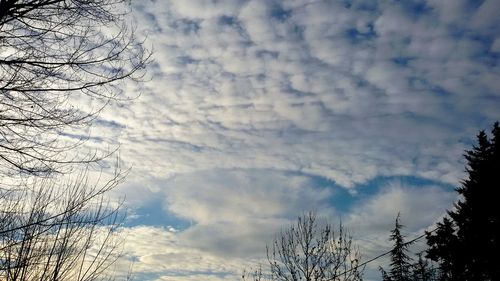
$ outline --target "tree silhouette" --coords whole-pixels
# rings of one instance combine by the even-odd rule
[[[390,241],[393,241],[393,247],[390,252],[391,263],[390,264],[391,268],[388,274],[381,266],[380,269],[384,281],[407,281],[412,280],[411,267],[412,269],[412,260],[408,254],[410,244],[405,242],[405,238],[401,232],[403,225],[399,224],[400,216],[399,213],[395,221],[395,226],[391,233],[390,237]]]
[[[81,154],[75,153],[74,148],[80,145],[86,138],[85,133],[80,136],[63,138],[70,129],[78,128],[82,129],[91,124],[98,114],[110,101],[124,97],[116,84],[125,80],[136,80],[140,78],[149,54],[135,37],[133,31],[124,19],[127,9],[126,0],[0,0],[0,175],[12,176],[20,173],[46,176],[51,173],[67,171],[70,164],[94,162],[106,156],[91,153]],[[77,100],[85,99],[86,106],[81,106]]]
[[[472,150],[466,151],[465,156],[467,163],[466,171],[468,176],[456,190],[461,195],[461,199],[456,203],[453,210],[448,211],[449,218],[444,218],[442,222],[438,224],[437,231],[427,234],[428,252],[428,257],[439,263],[441,272],[441,280],[500,280],[500,259],[498,255],[500,248],[499,242],[500,236],[500,213],[496,206],[498,189],[500,185],[500,130],[498,122],[493,125],[491,141],[483,130],[477,135],[477,143]]]
[[[119,224],[116,219],[119,206],[105,199],[105,194],[123,179],[124,173],[117,172],[109,181],[93,182],[87,176],[91,165],[112,153],[83,152],[80,147],[88,137],[87,131],[99,114],[109,103],[127,98],[118,86],[125,81],[140,81],[150,54],[136,38],[133,29],[124,18],[130,8],[126,0],[0,0],[0,280],[52,280],[106,280],[104,272],[113,262],[116,256],[113,236]],[[85,171],[73,181],[64,183],[60,173],[68,177],[76,164],[82,164]]]
[[[359,263],[360,255],[358,251],[342,225],[340,225],[337,233],[334,233],[332,226],[328,224],[319,224],[315,214],[311,212],[306,215],[299,217],[296,224],[281,232],[267,251],[268,261],[269,266],[267,271],[260,268],[249,275],[243,275],[243,280],[251,280],[255,281],[268,280],[297,281],[301,280],[308,281],[335,281],[346,280],[353,281],[362,280],[362,268],[358,267]]]
[[[423,257],[423,252],[421,252],[417,254],[418,258],[417,262],[413,264],[412,277],[414,281],[431,281],[436,280],[436,273],[435,269],[431,266],[428,260]]]
[[[104,198],[105,193],[116,186],[123,178],[116,177],[112,180],[100,185],[90,185],[87,175],[83,174],[70,181],[66,182],[61,185],[49,179],[43,178],[37,178],[30,188],[11,189],[0,194],[0,280],[11,281],[71,281],[112,280],[113,276],[106,273],[107,269],[111,266],[120,254],[117,250],[120,240],[115,234],[117,229],[120,225],[119,214],[119,205],[113,204]]]
[[[439,266],[439,280],[462,280],[461,277],[463,273],[463,262],[461,257],[458,239],[455,234],[455,230],[452,222],[448,217],[444,217],[442,222],[439,222],[436,229],[433,234],[429,233],[427,235],[427,244],[430,246],[427,250],[427,257],[434,261],[438,262]]]

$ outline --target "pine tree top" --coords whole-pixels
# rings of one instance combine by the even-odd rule
[[[467,177],[456,190],[462,196],[456,204],[454,210],[448,211],[449,218],[445,217],[442,222],[438,223],[435,233],[427,233],[427,242],[429,246],[426,256],[439,263],[442,276],[442,280],[500,280],[500,271],[498,265],[500,261],[499,255],[500,249],[500,213],[497,207],[497,194],[500,187],[500,124],[496,121],[491,132],[491,137],[484,131],[480,131],[477,137],[477,143],[471,150],[467,150],[464,155],[467,161],[466,171]]]

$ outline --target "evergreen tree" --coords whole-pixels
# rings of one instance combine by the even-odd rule
[[[433,267],[429,264],[428,260],[422,257],[422,253],[418,253],[418,260],[413,266],[413,273],[412,271],[413,279],[411,280],[418,281],[430,281],[435,280],[435,271]]]
[[[427,242],[429,246],[427,256],[440,264],[441,274],[441,280],[500,280],[499,254],[500,250],[499,244],[500,234],[500,213],[495,203],[497,190],[500,186],[500,129],[497,121],[493,127],[491,141],[483,130],[477,136],[478,143],[470,151],[466,151],[465,156],[467,163],[466,171],[468,175],[467,179],[463,180],[460,187],[456,189],[462,198],[455,205],[455,209],[448,212],[449,218],[444,218],[434,233],[427,233]]]
[[[430,247],[427,250],[427,257],[434,261],[438,262],[439,266],[439,280],[445,281],[458,280],[462,280],[461,278],[463,271],[463,263],[459,258],[459,246],[458,239],[455,235],[453,223],[448,217],[445,217],[442,222],[439,222],[436,229],[433,234],[427,233],[427,242]]]
[[[395,228],[391,232],[390,239],[395,244],[390,252],[391,260],[391,268],[389,273],[385,272],[383,268],[380,269],[382,273],[382,277],[384,281],[407,281],[412,280],[411,276],[412,260],[408,255],[408,251],[409,243],[405,242],[405,237],[402,235],[401,230],[403,226],[399,221],[400,216],[398,213],[395,223]]]
[[[381,272],[382,277],[382,281],[390,281],[392,280],[387,272],[381,267],[379,267],[379,269]]]

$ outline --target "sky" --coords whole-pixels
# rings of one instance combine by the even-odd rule
[[[311,209],[336,224],[341,221],[349,229],[366,260],[390,249],[388,236],[398,212],[408,238],[418,236],[440,219],[457,198],[454,189],[465,175],[463,151],[470,148],[479,129],[488,129],[500,116],[500,16],[500,1],[431,0],[427,1],[253,0],[188,0],[184,1],[146,0],[132,2],[131,20],[135,21],[136,33],[154,53],[144,84],[122,84],[123,91],[135,99],[110,105],[92,127],[91,146],[121,146],[118,153],[123,166],[132,168],[128,178],[114,193],[125,196],[129,215],[122,230],[125,238],[124,258],[116,265],[126,267],[132,262],[136,280],[239,280],[243,269],[259,262],[277,232]],[[369,264],[364,272],[367,280],[379,280],[377,266],[387,264],[381,259]]]

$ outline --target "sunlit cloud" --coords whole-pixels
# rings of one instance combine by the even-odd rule
[[[500,9],[498,1],[256,1],[139,1],[133,4],[133,15],[137,23],[137,34],[146,36],[155,51],[146,84],[123,85],[127,93],[142,93],[139,97],[129,102],[115,104],[103,112],[91,133],[100,139],[88,143],[101,148],[103,143],[120,144],[120,159],[125,167],[133,167],[128,179],[118,192],[127,193],[127,200],[135,212],[134,230],[147,237],[149,231],[161,231],[156,236],[174,237],[175,242],[159,240],[153,257],[138,249],[136,270],[146,275],[148,264],[159,269],[149,280],[161,280],[179,273],[175,280],[230,280],[236,270],[228,268],[260,253],[277,230],[304,211],[315,209],[334,219],[342,217],[358,236],[373,237],[375,245],[366,252],[374,254],[388,244],[385,238],[397,213],[401,212],[409,232],[419,232],[434,222],[454,200],[453,189],[464,174],[463,150],[469,148],[474,135],[500,117],[498,109],[500,91],[498,58],[500,51],[500,19],[495,12]],[[157,224],[170,223],[180,231],[172,233],[151,221],[141,230],[141,214],[152,201],[164,217]],[[392,182],[383,188],[375,183],[382,178],[415,178],[418,184]],[[163,247],[176,251],[176,256],[156,251]],[[203,263],[220,263],[228,266],[215,269]],[[218,261],[210,261],[188,262],[206,258]],[[342,192],[346,192],[339,202],[335,198]],[[142,247],[135,242],[130,247]]]

